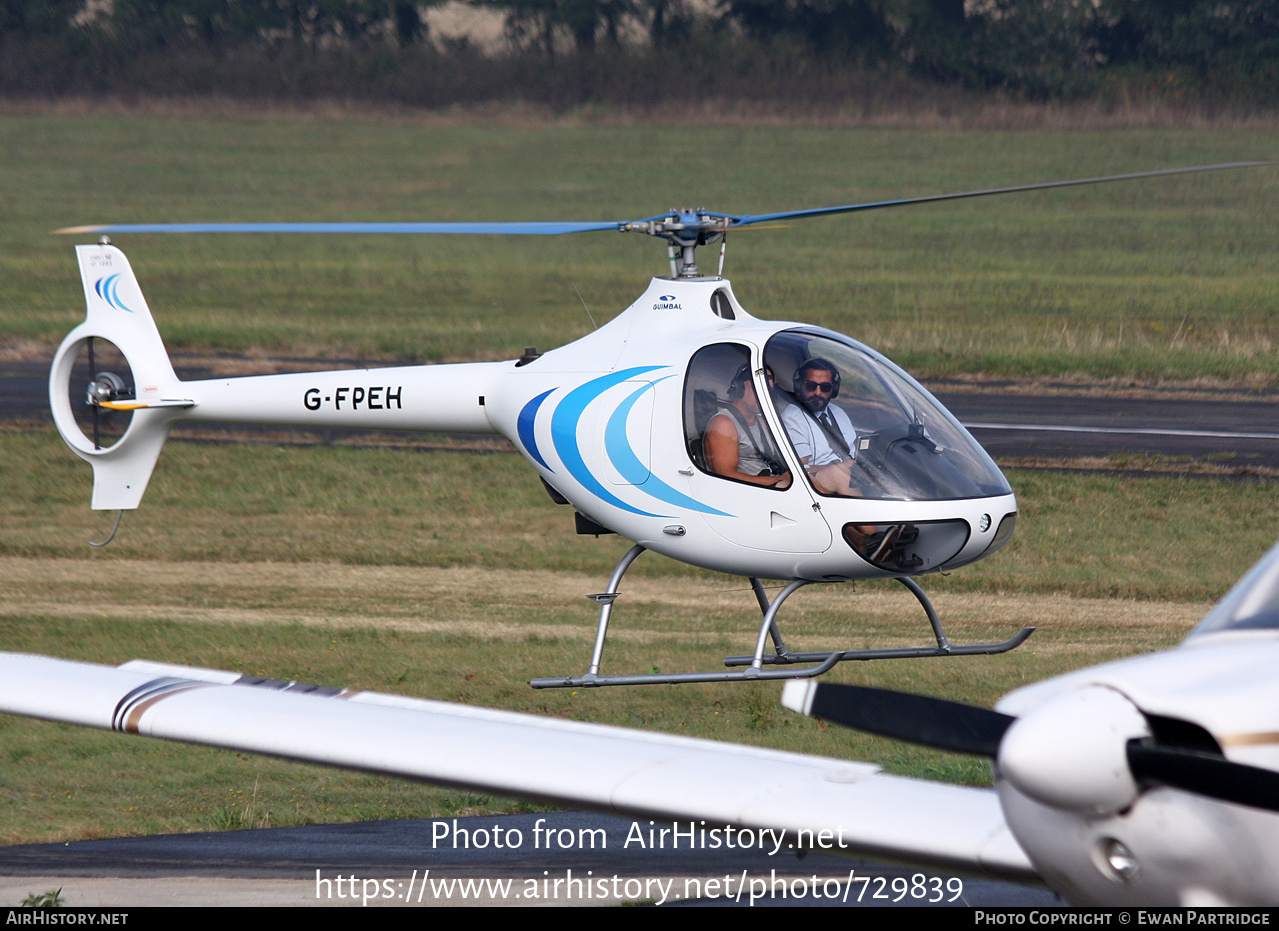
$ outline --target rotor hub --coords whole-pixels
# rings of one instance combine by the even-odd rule
[[[95,405],[122,399],[128,394],[124,380],[113,372],[99,372],[87,386],[86,399],[86,404]]]
[[[737,218],[727,215],[708,212],[704,207],[692,208],[673,208],[664,216],[624,224],[619,227],[623,232],[634,231],[665,239],[668,243],[668,255],[672,264],[673,276],[681,278],[699,277],[701,273],[695,262],[695,251],[698,246],[710,245],[721,241],[729,229],[737,222]]]

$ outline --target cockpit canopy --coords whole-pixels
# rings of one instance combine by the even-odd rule
[[[854,341],[828,331],[796,328],[777,332],[765,343],[761,361],[746,344],[724,342],[702,347],[690,360],[684,388],[684,434],[690,459],[704,475],[743,486],[743,494],[779,494],[803,481],[815,493],[831,498],[901,502],[951,501],[1010,496],[1012,491],[1000,471],[966,430],[921,386],[886,359]],[[966,545],[974,529],[966,517],[941,512],[935,518],[914,508],[900,521],[888,519],[897,509],[880,507],[875,520],[858,517],[847,508],[830,509],[825,516],[840,523],[840,536],[862,559],[885,571],[915,574],[948,566]],[[1014,529],[1015,511],[1001,515],[986,553],[1003,546]],[[983,514],[977,532],[989,531],[992,517]]]
[[[946,500],[1010,494],[1010,485],[986,453],[951,415],[921,386],[886,359],[846,337],[818,329],[792,329],[775,334],[766,344],[763,359],[767,378],[771,374],[771,399],[815,490],[824,495],[900,500]]]
[[[1279,546],[1276,546],[1241,579],[1203,619],[1190,634],[1188,639],[1210,633],[1247,630],[1279,630]]]

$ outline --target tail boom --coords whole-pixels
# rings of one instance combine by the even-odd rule
[[[343,428],[490,434],[500,432],[490,423],[485,402],[511,363],[481,363],[403,367],[179,381],[129,262],[120,250],[106,244],[76,246],[87,308],[86,319],[67,336],[56,353],[50,375],[50,399],[55,424],[67,445],[94,468],[93,510],[137,508],[172,425],[182,420],[304,427]],[[133,375],[133,384],[127,392],[87,398],[71,380],[80,352],[95,339],[108,340],[120,351]],[[87,404],[102,410],[133,413],[128,428],[113,445],[102,447],[82,432],[76,419],[75,408]]]
[[[179,416],[185,420],[309,427],[491,434],[497,432],[487,417],[485,402],[498,376],[510,368],[510,363],[469,363],[226,378],[181,383],[184,391],[195,403]]]

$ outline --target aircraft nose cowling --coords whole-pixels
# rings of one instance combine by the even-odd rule
[[[1013,722],[1000,745],[997,762],[999,773],[1016,789],[1039,802],[1057,808],[1098,815],[1114,813],[1128,807],[1137,797],[1138,787],[1131,774],[1125,752],[1128,740],[1150,736],[1149,726],[1140,711],[1120,693],[1107,687],[1092,686],[1058,697]]]

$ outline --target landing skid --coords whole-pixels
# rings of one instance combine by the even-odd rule
[[[613,605],[617,598],[622,577],[645,547],[637,544],[625,554],[613,572],[605,592],[588,596],[600,605],[600,617],[590,665],[583,676],[532,679],[529,684],[535,689],[588,687],[809,678],[826,673],[839,662],[922,657],[994,654],[1010,651],[1025,641],[1034,631],[1035,627],[1024,627],[1013,637],[1000,643],[954,646],[947,638],[931,601],[915,581],[905,576],[897,579],[915,595],[927,614],[936,642],[935,646],[893,649],[833,651],[796,653],[786,648],[776,618],[782,605],[795,591],[813,582],[809,580],[792,580],[771,602],[757,577],[750,581],[763,615],[753,655],[727,657],[724,662],[727,667],[744,666],[748,668],[737,670],[666,674],[600,675],[602,656]],[[775,652],[767,654],[763,651],[771,637]],[[815,663],[797,668],[795,664]]]

